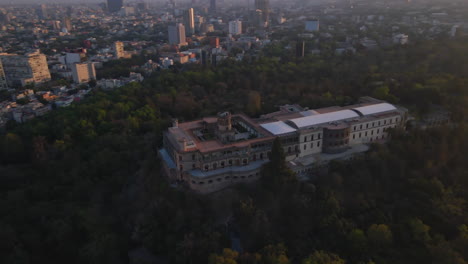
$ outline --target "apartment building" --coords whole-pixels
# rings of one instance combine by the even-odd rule
[[[194,121],[182,123],[175,122],[164,135],[164,146],[159,152],[166,173],[172,181],[185,184],[191,189],[201,193],[208,193],[220,190],[234,184],[253,181],[259,179],[261,167],[268,161],[268,156],[275,138],[279,138],[283,146],[288,164],[299,177],[306,177],[316,169],[324,166],[334,159],[345,159],[368,150],[367,144],[375,142],[379,143],[386,142],[389,138],[389,129],[403,127],[407,118],[407,109],[368,97],[364,97],[359,104],[345,107],[338,106],[312,110],[296,105],[281,106],[279,111],[262,116],[255,120],[241,114],[221,113],[214,117],[209,117]]]
[[[93,63],[74,63],[76,64],[72,64],[72,74],[74,82],[79,84],[81,83],[88,82],[91,80],[95,80],[96,78],[96,73],[95,68]]]
[[[8,86],[5,73],[3,67],[3,65],[0,59],[0,90],[3,90],[8,89]]]
[[[49,70],[46,57],[45,55],[40,53],[38,49],[36,51],[23,55],[3,53],[0,54],[0,60],[2,61],[3,67],[7,82],[11,86],[24,86],[29,83],[34,83],[38,84],[46,82],[51,80],[51,76]]]

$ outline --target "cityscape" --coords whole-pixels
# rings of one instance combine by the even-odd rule
[[[468,51],[468,2],[464,0],[114,0],[47,1],[5,0],[0,1],[0,238],[0,263],[116,263],[303,264],[468,263]]]

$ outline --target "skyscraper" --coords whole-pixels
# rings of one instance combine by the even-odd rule
[[[215,13],[217,11],[216,0],[210,0],[210,12]]]
[[[36,11],[37,11],[37,14],[40,19],[44,19],[48,18],[47,5],[43,4],[41,4]]]
[[[63,20],[63,24],[62,27],[67,29],[68,33],[69,32],[72,30],[72,26],[71,19],[68,17],[67,17]]]
[[[120,10],[123,6],[123,0],[107,0],[107,5],[109,13],[110,12],[116,12],[120,11]]]
[[[184,16],[184,24],[186,31],[187,35],[193,35],[195,32],[194,14],[194,10],[193,8],[189,8],[189,9],[185,11]]]
[[[269,0],[255,0],[255,9],[257,10],[261,10],[262,12],[262,21],[263,21],[266,26],[269,20],[269,13],[270,11]]]
[[[178,24],[168,26],[168,31],[169,43],[175,45],[181,46],[182,45],[186,45],[187,43],[186,44],[185,28],[183,24],[179,23],[176,23]]]

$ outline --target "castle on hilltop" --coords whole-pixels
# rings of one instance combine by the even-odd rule
[[[280,107],[279,111],[264,115],[257,119],[252,119],[242,114],[220,113],[216,116],[178,124],[177,119],[164,135],[163,147],[159,152],[165,172],[171,181],[186,183],[192,190],[202,193],[210,193],[238,183],[255,181],[259,178],[262,165],[268,162],[268,156],[275,138],[280,138],[288,164],[300,179],[306,179],[317,170],[324,167],[332,160],[350,158],[359,153],[367,151],[369,143],[383,143],[389,139],[389,129],[404,127],[407,119],[407,109],[369,97],[362,97],[359,104],[342,107],[336,106],[312,110],[296,105],[285,105]]]

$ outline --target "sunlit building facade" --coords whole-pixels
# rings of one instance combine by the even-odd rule
[[[279,111],[253,119],[241,114],[220,113],[215,117],[209,117],[199,120],[181,123],[175,122],[164,135],[164,147],[159,152],[166,173],[171,181],[181,183],[198,192],[208,193],[220,190],[234,184],[253,181],[259,179],[261,167],[268,162],[268,156],[275,138],[280,138],[288,164],[298,177],[304,179],[313,174],[316,169],[327,165],[333,159],[347,159],[368,150],[368,144],[386,142],[389,138],[389,130],[399,127],[404,127],[408,110],[382,101],[367,97],[358,104],[344,107],[332,107],[312,110],[296,105],[281,106]]]

